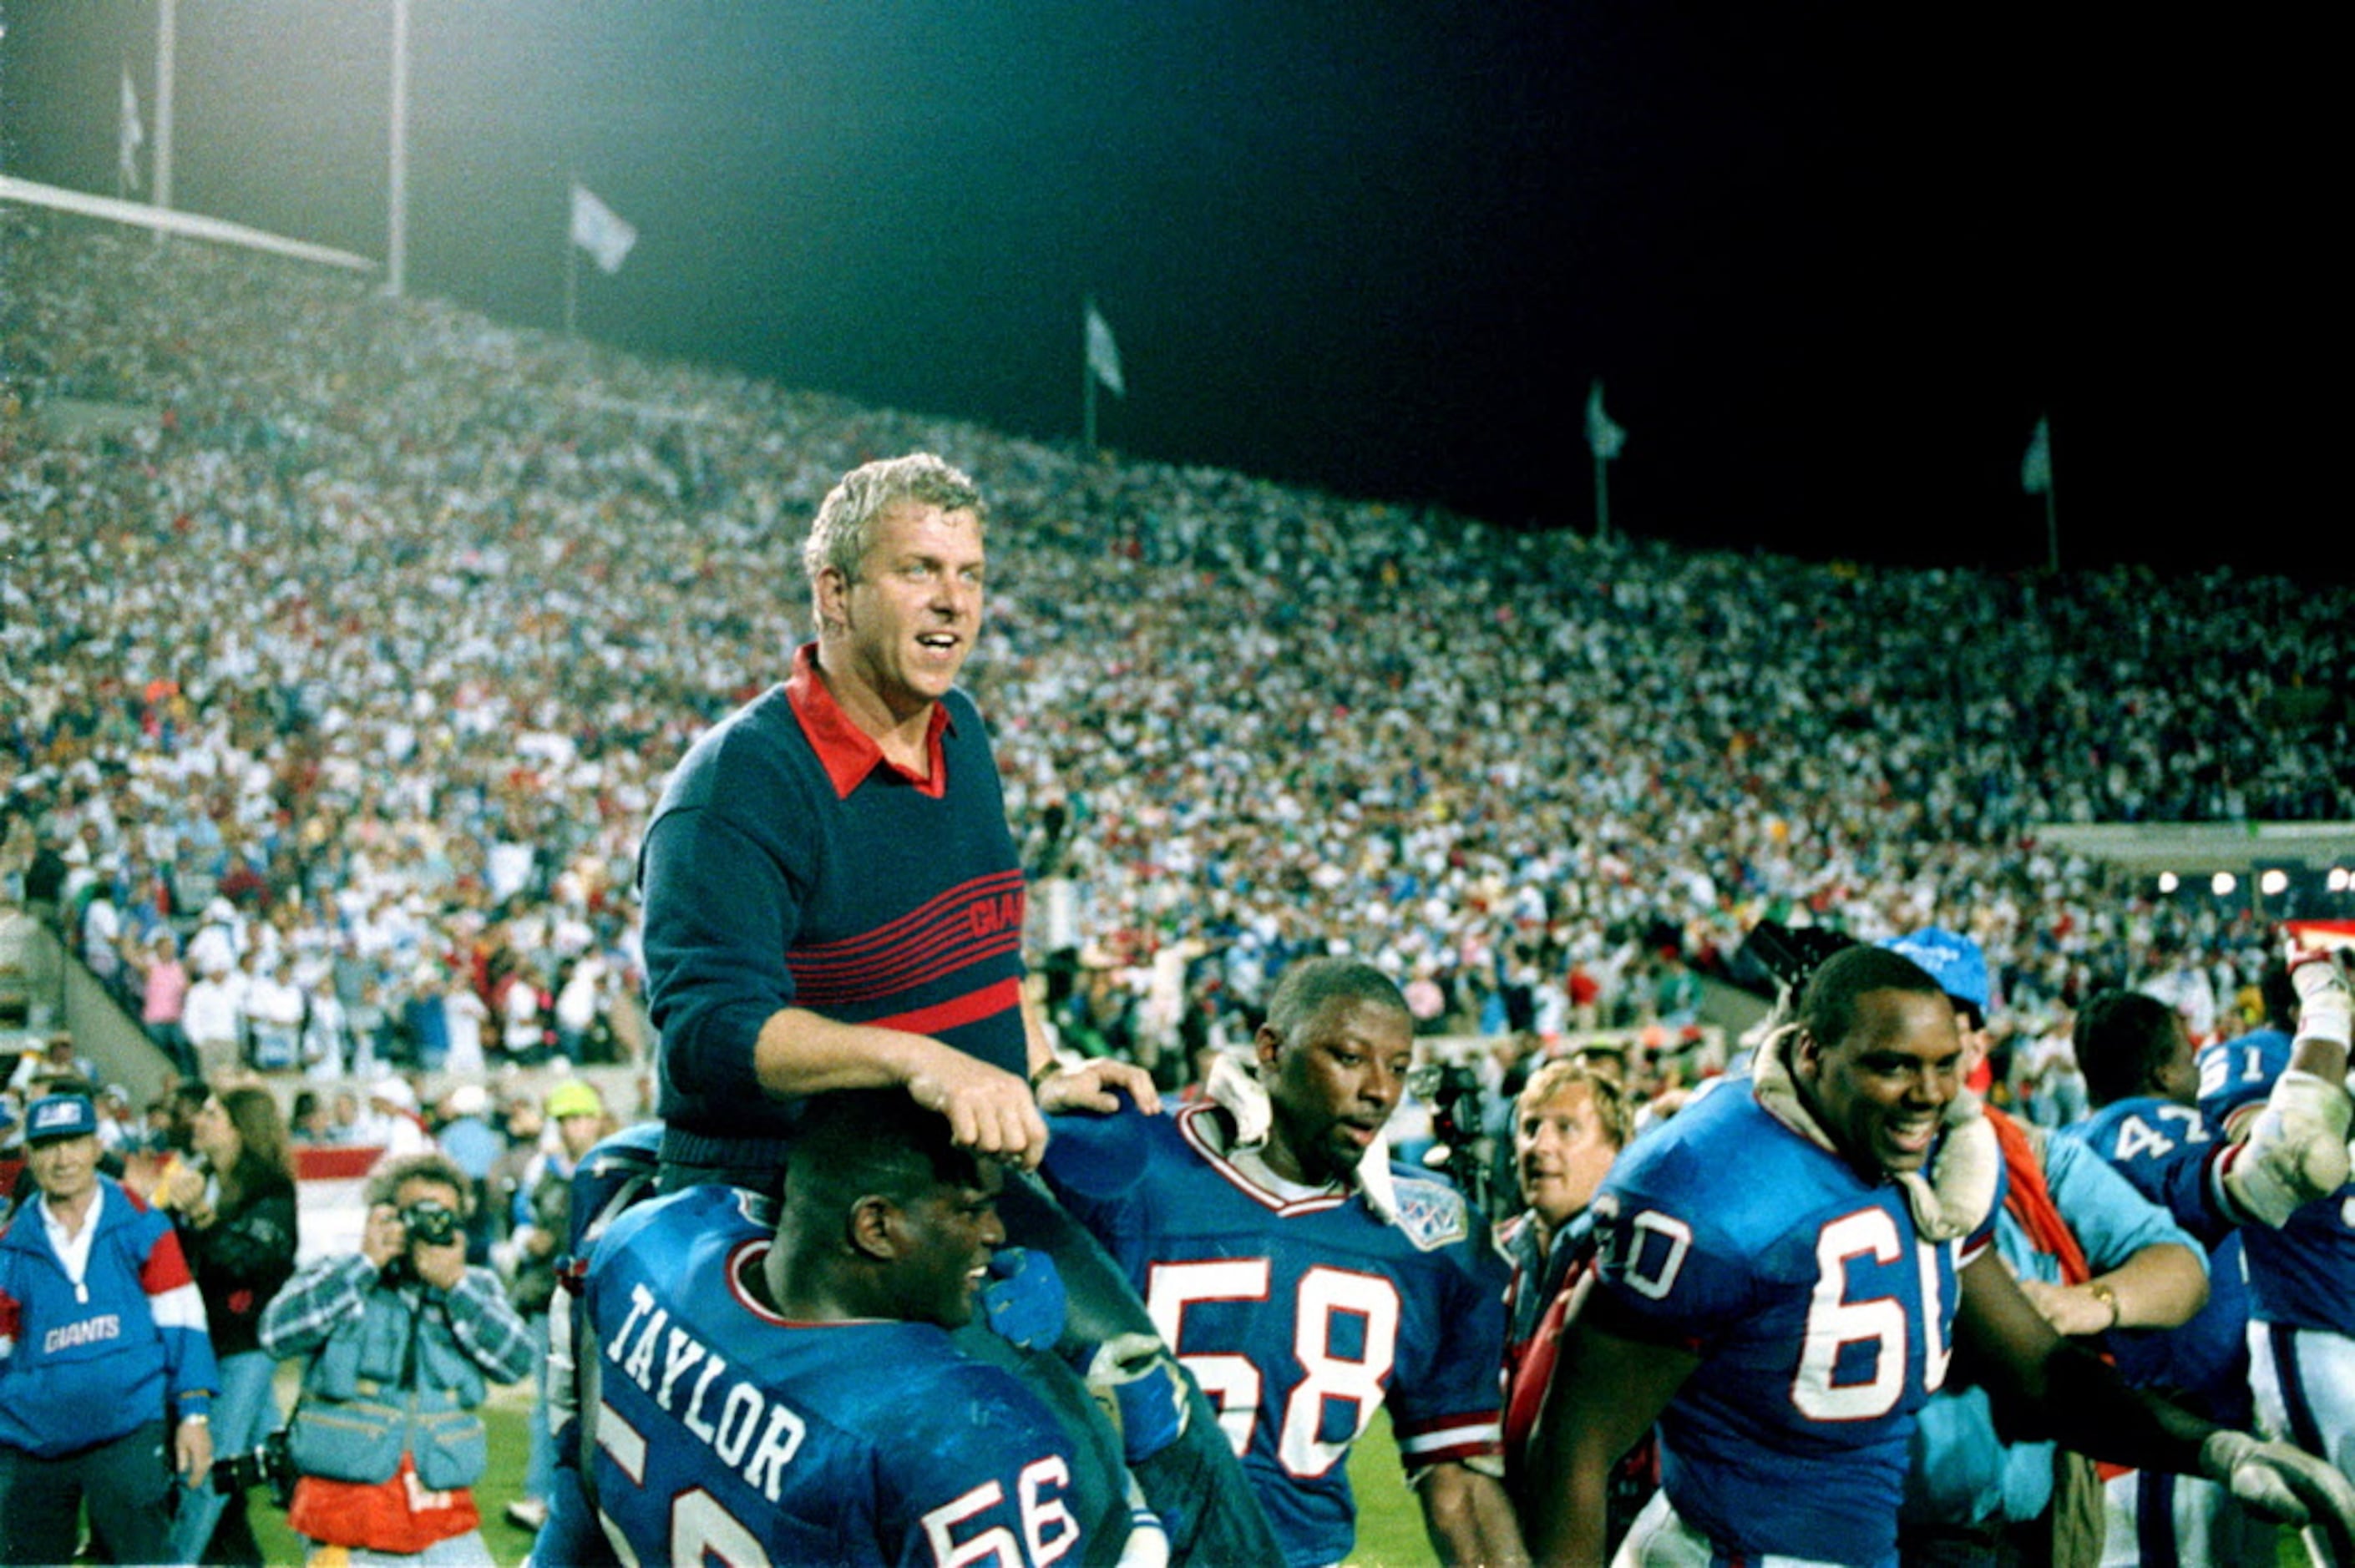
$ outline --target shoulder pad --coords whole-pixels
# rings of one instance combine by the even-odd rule
[[[645,1123],[619,1132],[594,1146],[577,1166],[570,1182],[570,1253],[584,1256],[589,1246],[619,1214],[640,1201],[653,1196],[658,1165],[659,1123]]]
[[[1466,1238],[1470,1232],[1467,1207],[1461,1194],[1453,1186],[1423,1176],[1407,1174],[1404,1168],[1393,1165],[1392,1170],[1397,1211],[1396,1226],[1419,1251],[1435,1251]]]

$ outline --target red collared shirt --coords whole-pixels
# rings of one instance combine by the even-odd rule
[[[815,662],[817,644],[810,641],[798,648],[785,687],[789,704],[839,797],[847,799],[879,764],[898,772],[928,798],[940,799],[947,788],[943,735],[951,726],[945,705],[932,704],[926,737],[928,772],[920,775],[890,759],[874,738],[857,725],[842,708]]]

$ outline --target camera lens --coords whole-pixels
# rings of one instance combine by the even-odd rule
[[[436,1245],[448,1244],[459,1232],[459,1219],[454,1211],[440,1203],[424,1202],[412,1204],[401,1212],[400,1217],[410,1240]]]

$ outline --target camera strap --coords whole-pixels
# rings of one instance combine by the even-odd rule
[[[415,1389],[419,1354],[419,1319],[428,1304],[421,1295],[423,1285],[420,1280],[421,1297],[407,1315],[407,1330],[397,1388],[410,1392],[413,1400]]]

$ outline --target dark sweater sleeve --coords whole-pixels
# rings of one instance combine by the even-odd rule
[[[803,892],[822,871],[812,842],[807,779],[796,765],[803,742],[782,687],[730,716],[698,740],[671,776],[641,845],[640,873],[648,1010],[659,1035],[666,1118],[688,1111],[687,1120],[762,1118],[753,1054],[761,1030],[770,1017],[794,1001],[794,986],[784,959],[803,923]]]
[[[798,905],[774,855],[713,806],[687,806],[667,810],[651,825],[643,848],[644,940],[650,1012],[661,1037],[666,1075],[677,1089],[706,1100],[758,1099],[762,1094],[754,1074],[754,1047],[765,1021],[794,1001],[793,980],[782,958],[798,922]]]

